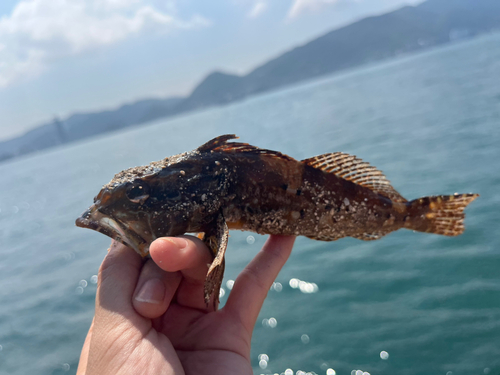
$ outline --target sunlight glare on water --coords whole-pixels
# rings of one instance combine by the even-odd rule
[[[304,281],[296,278],[293,278],[289,280],[289,284],[292,289],[298,289],[303,293],[305,294],[316,293],[320,290],[317,284]]]
[[[263,353],[264,354],[259,354],[258,359],[261,360],[269,361],[269,356],[267,354]]]
[[[283,288],[282,284],[279,282],[273,282],[273,283],[270,289],[271,290],[278,292],[281,292]]]
[[[277,324],[277,319],[273,317],[272,317],[268,319],[266,318],[262,320],[262,324],[264,327],[275,328],[276,328]]]

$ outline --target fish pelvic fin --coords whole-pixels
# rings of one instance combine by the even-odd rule
[[[228,227],[222,214],[220,214],[215,221],[215,225],[209,233],[205,233],[203,240],[214,256],[214,259],[209,267],[205,281],[204,288],[204,299],[208,307],[211,302],[215,311],[218,308],[220,288],[222,283],[225,266],[225,258],[224,258],[228,243],[229,231]]]
[[[405,227],[418,231],[438,234],[448,236],[457,236],[463,233],[465,215],[464,211],[465,207],[478,197],[480,194],[456,194],[448,196],[435,196],[419,198],[408,203],[408,207],[410,214],[410,219],[408,223]]]
[[[332,173],[341,178],[356,184],[367,188],[381,195],[390,199],[395,202],[404,203],[408,201],[396,191],[392,186],[390,182],[382,172],[373,166],[355,156],[340,152],[336,152],[320,155],[303,160],[302,163],[321,170],[326,173]]]

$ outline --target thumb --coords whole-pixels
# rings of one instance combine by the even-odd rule
[[[163,270],[150,258],[146,262],[140,274],[133,301],[133,305],[136,311],[145,318],[154,319],[159,317],[165,313],[174,297],[181,280],[181,276],[180,272],[167,272]]]

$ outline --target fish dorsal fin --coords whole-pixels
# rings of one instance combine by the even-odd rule
[[[198,148],[199,151],[204,152],[212,152],[235,153],[250,153],[263,156],[268,156],[281,159],[288,160],[296,160],[288,156],[277,151],[270,150],[266,149],[262,149],[258,147],[251,145],[247,143],[236,142],[232,142],[228,143],[227,140],[239,138],[234,135],[222,135],[211,140],[206,143]]]
[[[391,186],[390,182],[381,171],[353,155],[340,152],[329,153],[302,160],[302,162],[314,168],[319,169],[327,173],[333,173],[337,176],[361,186],[368,188],[375,192],[388,198],[395,202],[407,202],[407,200],[403,197]]]
[[[227,141],[232,139],[236,139],[240,138],[238,137],[234,134],[225,134],[227,135],[222,135],[214,138],[210,140],[204,144],[199,147],[198,146],[198,151],[203,152],[211,151],[212,150],[222,145],[227,144]]]

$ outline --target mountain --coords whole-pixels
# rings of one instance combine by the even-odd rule
[[[173,109],[184,99],[182,98],[172,98],[168,99],[148,99],[129,104],[124,105],[116,110],[110,110],[96,113],[76,114],[71,116],[63,122],[63,128],[67,135],[67,140],[71,141],[91,136],[105,132],[108,132],[139,124],[169,115]]]
[[[208,76],[192,93],[197,94],[194,101],[190,96],[182,106],[214,105],[227,103],[229,98],[239,99],[254,94],[270,90],[344,69],[379,60],[385,59],[463,38],[470,37],[494,30],[500,30],[500,0],[430,0],[415,7],[408,6],[386,14],[366,18],[347,26],[330,32],[304,45],[293,49],[255,69],[247,75],[240,77],[214,73]],[[198,90],[201,86],[206,94],[202,98]],[[217,90],[217,87],[224,87],[224,90]]]
[[[367,18],[328,33],[310,42],[295,48],[258,67],[245,76],[241,76],[218,72],[211,73],[185,98],[149,99],[126,105],[114,110],[93,113],[75,114],[63,120],[56,119],[50,123],[42,125],[17,138],[0,143],[0,160],[130,126],[135,126],[149,121],[215,105],[223,105],[253,95],[363,64],[417,51],[459,39],[468,38],[487,32],[500,30],[500,0],[429,0],[415,7],[407,6],[392,12]]]
[[[40,126],[19,137],[9,140],[0,143],[0,161],[12,158],[17,156],[88,137],[144,123],[152,120],[170,115],[173,110],[184,98],[170,98],[168,99],[147,99],[124,105],[115,110],[90,113],[80,113],[74,114],[63,120],[56,118],[51,122]]]

